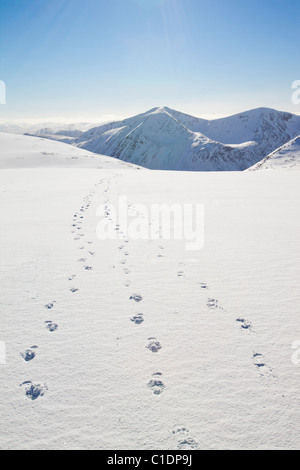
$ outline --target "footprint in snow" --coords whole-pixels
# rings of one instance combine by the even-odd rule
[[[93,268],[89,266],[85,266],[84,269],[87,271],[91,271]]]
[[[75,293],[79,291],[79,289],[77,288],[72,288],[69,290],[73,293]]]
[[[218,309],[223,310],[222,307],[219,306],[219,301],[217,299],[213,299],[211,298],[209,299],[208,300],[207,305],[209,309],[213,310],[217,310]]]
[[[172,432],[174,436],[178,439],[178,450],[190,450],[197,449],[198,447],[198,443],[189,435],[189,431],[186,427],[176,426],[173,430]]]
[[[143,314],[141,313],[139,314],[138,314],[134,316],[130,319],[131,321],[132,322],[138,325],[142,324],[144,321]]]
[[[158,372],[152,375],[153,378],[149,381],[147,385],[149,389],[153,392],[154,395],[158,395],[162,394],[166,387],[165,386],[162,380],[162,373]]]
[[[57,324],[52,322],[53,321],[46,321],[45,324],[46,324],[46,328],[51,332],[53,332],[57,330],[58,329],[58,325]]]
[[[177,273],[177,277],[182,278],[184,277],[184,272],[182,271],[180,271]]]
[[[251,322],[248,321],[242,318],[238,318],[237,320],[236,318],[236,322],[240,323],[242,331],[243,330],[247,330],[251,331],[252,330],[252,326]]]
[[[55,307],[54,306],[55,301],[52,301],[54,302],[45,305],[45,308],[49,310]]]
[[[147,349],[149,349],[152,353],[156,353],[159,352],[160,349],[162,349],[162,347],[159,341],[154,337],[150,338],[148,338],[149,344],[147,345]]]
[[[30,381],[26,381],[19,385],[22,386],[20,387],[25,386],[25,395],[30,399],[33,401],[43,396],[48,389],[47,385],[41,386],[43,385],[38,384],[34,384]]]
[[[203,289],[207,289],[208,287],[206,283],[200,283],[200,288]]]
[[[254,353],[253,356],[254,364],[256,368],[260,371],[260,375],[263,377],[265,376],[269,376],[276,377],[276,375],[270,367],[266,365],[264,357],[261,353]]]
[[[26,362],[30,362],[32,360],[36,357],[36,348],[37,350],[38,346],[32,346],[32,347],[26,350],[24,351],[26,352],[20,353],[20,354]]]
[[[141,295],[137,294],[133,294],[130,298],[130,300],[133,300],[138,303],[142,301],[143,299],[143,297]]]

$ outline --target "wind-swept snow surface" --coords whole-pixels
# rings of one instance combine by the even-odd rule
[[[193,173],[140,171],[120,166],[112,169],[58,168],[19,168],[0,171],[2,231],[0,276],[1,286],[1,344],[6,346],[6,365],[0,365],[0,448],[5,449],[215,449],[300,448],[299,373],[297,345],[300,339],[299,311],[300,303],[299,283],[300,271],[299,256],[300,206],[298,173],[289,172]],[[106,218],[112,219],[111,208],[117,205],[120,195],[126,196],[131,210],[138,205],[185,203],[205,204],[205,247],[199,251],[186,251],[184,240],[99,240],[96,235],[98,206],[104,204],[107,209]]]
[[[293,170],[300,170],[300,136],[298,136],[269,155],[264,159],[249,169],[250,170],[257,170],[261,169],[268,170],[284,170],[288,169]]]
[[[106,124],[92,129],[73,140],[74,144],[87,150],[111,156],[152,169],[194,171],[224,171],[243,170],[249,168],[276,149],[298,135],[300,131],[300,116],[265,108],[260,108],[225,118],[209,121],[193,117],[166,107],[160,107],[122,121]]]
[[[124,168],[124,163],[113,158],[101,155],[96,155],[90,152],[62,143],[41,138],[5,133],[0,133],[0,169],[19,168],[67,167],[68,168],[76,167],[83,168]]]

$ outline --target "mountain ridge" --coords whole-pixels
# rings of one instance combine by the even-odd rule
[[[239,171],[248,169],[263,159],[275,150],[300,134],[300,116],[289,113],[268,108],[258,108],[223,118],[208,120],[192,116],[172,109],[166,106],[153,108],[143,113],[125,119],[104,124],[90,129],[73,139],[68,136],[67,141],[76,146],[93,152],[110,156],[151,169],[189,171]]]
[[[295,169],[300,170],[300,135],[293,139],[277,149],[261,161],[256,164],[252,167],[248,169],[248,171],[265,170],[291,169]]]

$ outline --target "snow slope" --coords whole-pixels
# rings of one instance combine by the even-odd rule
[[[300,170],[300,136],[298,136],[269,155],[260,162],[253,166],[248,170],[257,170],[261,169],[274,170],[284,170],[288,169],[295,170]]]
[[[90,152],[62,143],[41,138],[13,134],[5,133],[0,133],[0,169],[15,168],[59,167],[99,168],[117,168],[124,167],[124,163],[112,158],[101,155],[96,155]]]
[[[299,134],[300,130],[300,116],[265,108],[256,109],[240,114],[221,119],[209,121],[189,116],[166,107],[153,109],[143,114],[121,121],[107,124],[94,128],[83,134],[73,142],[80,147],[94,152],[108,155],[152,169],[196,171],[244,170],[252,166],[264,157]]]
[[[299,427],[300,423],[299,398],[300,365],[296,363],[300,355],[291,345],[300,340],[299,309],[300,203],[298,174],[293,172],[225,172],[221,173],[138,171],[122,166],[106,169],[61,167],[35,168],[37,156],[33,154],[33,163],[26,168],[0,169],[2,233],[0,248],[0,274],[1,290],[0,313],[1,327],[0,340],[6,343],[6,365],[0,364],[0,449],[180,449],[300,449]],[[205,204],[205,247],[193,252],[185,250],[185,240],[99,240],[96,235],[98,205],[106,204],[106,220],[112,219],[112,208],[117,205],[119,195],[126,196],[131,210],[138,204],[182,203]],[[53,142],[43,141],[46,151]]]

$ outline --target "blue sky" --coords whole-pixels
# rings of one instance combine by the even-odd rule
[[[300,79],[300,31],[299,24],[300,0],[80,0],[0,0],[0,79],[7,83],[7,105],[0,105],[0,120],[61,118],[71,120],[102,120],[109,116],[124,117],[158,106],[164,105],[199,116],[225,115],[260,106],[266,106],[290,111],[300,114],[300,107],[291,103],[292,81]]]

